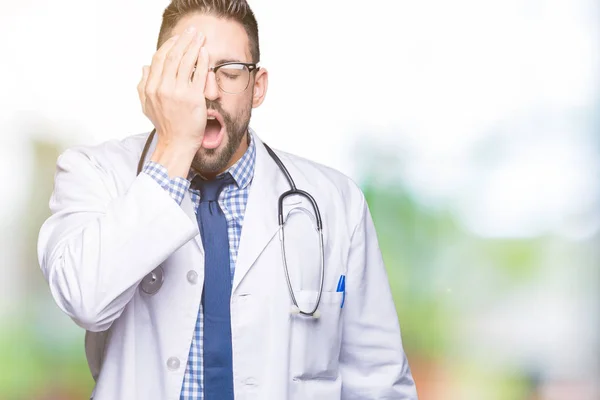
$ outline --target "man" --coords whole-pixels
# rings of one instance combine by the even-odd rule
[[[268,70],[257,66],[259,59],[258,29],[254,15],[245,1],[213,0],[174,0],[164,12],[157,51],[149,67],[144,67],[138,90],[143,110],[157,131],[95,146],[70,149],[59,157],[54,192],[50,202],[52,216],[43,224],[39,239],[39,261],[56,303],[86,332],[86,355],[96,382],[93,398],[98,400],[139,399],[275,400],[290,399],[417,399],[415,387],[402,346],[398,321],[369,210],[360,189],[341,173],[282,151],[273,156],[249,126],[251,109],[263,103],[268,85]],[[292,193],[280,202],[286,228],[281,231],[278,220],[279,197],[291,187],[279,159],[299,188],[313,196],[322,220],[323,243],[314,227],[319,215],[308,197]]]

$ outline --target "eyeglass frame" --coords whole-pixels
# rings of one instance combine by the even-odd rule
[[[242,93],[247,90],[250,82],[250,76],[252,72],[257,71],[261,68],[257,63],[249,63],[234,61],[230,61],[218,65],[213,67],[209,67],[209,71],[216,74],[219,69],[225,66],[230,65],[242,65],[249,69],[249,78],[246,87],[242,90],[238,92],[232,93],[234,92],[228,92],[222,89],[217,79],[217,85],[221,91],[225,93],[232,94],[238,94]]]

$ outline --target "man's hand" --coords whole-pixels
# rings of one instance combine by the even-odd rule
[[[186,178],[193,158],[201,146],[207,121],[207,114],[204,91],[208,69],[208,54],[203,45],[206,38],[191,26],[180,36],[175,36],[166,41],[154,55],[150,67],[143,67],[143,76],[138,86],[138,92],[144,113],[150,120],[156,129],[158,137],[157,145],[151,159],[167,168],[171,177],[178,176]]]

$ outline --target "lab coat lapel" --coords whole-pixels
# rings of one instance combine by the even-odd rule
[[[278,201],[280,194],[289,189],[284,176],[270,156],[257,135],[253,135],[256,145],[256,164],[245,212],[233,282],[232,293],[234,292],[259,256],[278,230]]]

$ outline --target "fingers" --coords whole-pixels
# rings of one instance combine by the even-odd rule
[[[146,87],[150,69],[151,68],[147,66],[143,66],[143,72],[142,77],[137,87],[138,94],[142,108],[142,109],[144,113],[146,112],[145,108],[146,100]]]
[[[189,26],[185,31],[181,37],[180,37],[169,51],[166,56],[162,73],[162,80],[163,84],[170,88],[175,86],[178,71],[183,57],[190,45],[193,45],[192,41],[197,35],[195,27]]]
[[[181,61],[177,75],[177,86],[182,87],[189,87],[191,81],[192,73],[197,62],[200,54],[200,49],[205,41],[205,36],[201,33],[195,34],[195,36],[184,55]]]
[[[209,59],[208,52],[204,46],[201,48],[193,78],[192,85],[195,92],[200,93],[204,93],[205,86],[207,78],[209,65]]]
[[[178,40],[179,36],[176,35],[167,40],[153,56],[147,81],[146,88],[146,93],[155,93],[161,82],[164,63],[164,59],[168,53]]]

